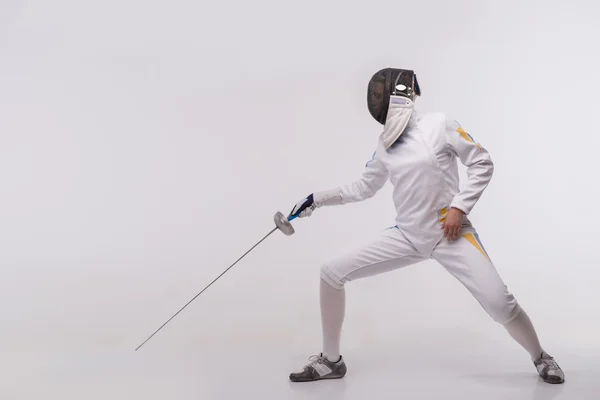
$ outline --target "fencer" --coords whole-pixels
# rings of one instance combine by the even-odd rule
[[[492,178],[494,165],[488,151],[457,122],[443,113],[419,113],[414,108],[415,100],[422,93],[413,70],[386,68],[374,73],[367,86],[367,104],[370,114],[383,126],[373,158],[367,163],[362,177],[354,182],[332,189],[314,193],[300,200],[290,214],[301,218],[310,217],[317,208],[358,202],[372,197],[389,181],[393,187],[393,200],[397,213],[394,227],[384,230],[362,246],[332,259],[321,266],[320,274],[320,303],[323,339],[322,352],[309,358],[310,362],[299,371],[289,374],[290,381],[299,382],[343,378],[348,370],[340,351],[341,332],[345,311],[345,283],[433,259],[463,284],[493,320],[504,326],[508,332],[529,354],[540,377],[547,383],[564,383],[564,373],[555,360],[542,348],[531,320],[502,280],[468,217]],[[466,167],[468,176],[463,189],[459,189],[458,159]]]

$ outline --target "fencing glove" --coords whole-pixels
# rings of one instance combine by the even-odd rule
[[[296,216],[300,218],[309,217],[311,216],[315,209],[325,206],[330,206],[343,204],[340,187],[329,190],[315,193],[304,198],[297,203],[292,210],[290,216]]]
[[[297,203],[291,211],[290,216],[296,216],[300,218],[309,217],[311,216],[313,212],[317,207],[316,203],[314,202],[314,198],[313,194],[311,194],[304,198]]]

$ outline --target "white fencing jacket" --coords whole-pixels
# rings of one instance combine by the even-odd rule
[[[396,142],[388,150],[384,147],[381,136],[372,159],[366,165],[365,170],[361,178],[347,185],[323,192],[315,193],[314,198],[317,206],[345,204],[362,201],[371,197],[389,180],[393,186],[393,199],[397,213],[396,222],[397,227],[420,252],[431,253],[443,236],[441,225],[448,210],[452,207],[458,208],[468,215],[489,183],[493,173],[493,163],[488,152],[467,133],[460,126],[456,121],[448,119],[444,113],[419,114],[415,111],[404,131]],[[460,191],[457,158],[467,167],[467,180]],[[470,226],[469,219],[465,216],[463,225]]]

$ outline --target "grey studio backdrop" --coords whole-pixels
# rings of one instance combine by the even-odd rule
[[[373,72],[386,66],[416,69],[423,93],[416,106],[420,111],[444,111],[458,120],[491,154],[496,166],[493,180],[471,215],[484,244],[502,276],[532,318],[544,345],[559,354],[600,352],[598,244],[598,100],[600,57],[596,50],[598,5],[592,1],[550,2],[433,1],[411,2],[323,2],[65,1],[44,2],[3,0],[0,4],[0,338],[2,374],[10,377],[0,387],[14,399],[22,388],[10,384],[49,373],[68,363],[139,357],[149,360],[156,354],[190,356],[211,350],[242,358],[248,351],[288,353],[296,364],[319,349],[318,274],[321,262],[395,222],[389,183],[376,197],[363,203],[317,210],[310,219],[294,221],[295,236],[273,235],[235,267],[135,354],[134,347],[271,228],[275,211],[287,213],[301,196],[358,179],[375,146],[380,127],[366,110],[366,83]],[[382,348],[394,356],[415,345],[423,352],[446,347],[519,349],[454,279],[433,261],[349,284],[343,351],[356,354]]]

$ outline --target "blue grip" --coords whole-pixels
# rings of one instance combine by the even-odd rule
[[[291,221],[298,217],[298,214],[294,215],[290,215],[287,219],[289,221]]]

